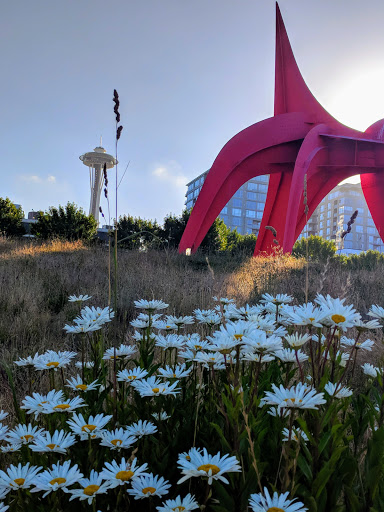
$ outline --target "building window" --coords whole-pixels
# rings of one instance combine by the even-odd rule
[[[263,216],[263,212],[257,211],[256,214],[256,219],[257,219],[261,220]]]
[[[266,193],[268,189],[268,185],[260,184],[259,183],[258,188],[259,192],[263,192]]]
[[[235,216],[241,217],[242,213],[242,210],[238,208],[232,208],[232,216],[237,217]]]
[[[232,206],[239,208],[243,207],[242,206],[242,200],[237,198],[233,198],[232,202]]]
[[[258,202],[257,205],[257,210],[264,210],[265,203],[262,203]]]
[[[193,194],[194,199],[195,198],[199,195],[200,189],[201,188],[197,188],[197,190],[196,188]]]
[[[257,190],[257,184],[253,182],[248,182],[247,186],[248,188],[248,190],[255,191]]]
[[[256,200],[256,193],[254,192],[247,192],[247,199],[252,200]]]
[[[227,214],[227,210],[228,210],[227,206],[226,206],[222,209],[221,214]]]
[[[320,208],[320,211],[323,212],[325,208],[325,206],[323,203]]]
[[[235,193],[233,197],[242,198],[242,189],[238,189]]]
[[[363,226],[359,225],[356,225],[355,229],[357,233],[363,233]]]
[[[246,217],[251,218],[256,218],[256,211],[254,210],[246,210]]]
[[[242,225],[242,219],[238,217],[234,217],[236,218],[233,218],[232,223],[234,226],[238,226],[237,227]]]
[[[376,230],[374,227],[367,227],[367,233],[370,234],[375,234]]]
[[[256,202],[252,201],[246,201],[246,208],[256,210]]]

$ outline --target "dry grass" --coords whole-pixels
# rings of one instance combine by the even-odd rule
[[[16,242],[0,239],[0,280],[1,284],[0,307],[0,359],[7,361],[50,348],[70,348],[72,342],[62,329],[64,324],[71,321],[77,312],[76,306],[68,302],[68,295],[86,293],[93,296],[91,304],[102,306],[108,305],[108,249],[102,246],[88,247],[78,242],[74,243],[57,241],[43,244],[34,241]],[[211,308],[213,295],[233,297],[239,306],[257,301],[262,293],[291,293],[299,303],[305,301],[305,262],[288,256],[279,256],[275,258],[243,258],[224,256],[211,256],[208,261],[205,256],[186,257],[175,252],[154,251],[142,252],[120,250],[119,255],[118,298],[118,320],[121,342],[131,329],[129,323],[135,315],[133,301],[140,298],[155,298],[162,299],[170,304],[169,314],[189,314],[196,308]],[[351,273],[339,263],[331,263],[324,271],[324,265],[311,264],[309,275],[309,300],[313,300],[318,291],[336,296],[346,296],[346,303],[353,303],[360,312],[366,313],[372,303],[384,305],[384,268],[377,268],[373,271],[361,270]],[[4,380],[0,379],[0,389]]]

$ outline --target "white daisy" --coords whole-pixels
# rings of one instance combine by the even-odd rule
[[[196,500],[195,497],[188,493],[183,499],[181,496],[177,496],[175,499],[167,500],[160,506],[157,506],[157,512],[189,512],[199,508],[199,505]]]
[[[83,500],[87,500],[90,505],[98,494],[105,494],[110,487],[110,482],[103,482],[103,477],[98,473],[94,470],[91,470],[90,477],[81,479],[79,483],[83,487],[80,489],[72,489],[68,491],[72,496],[70,497],[70,501],[76,498]]]
[[[112,431],[100,431],[99,436],[101,440],[100,446],[105,446],[113,450],[119,451],[122,449],[126,449],[132,446],[137,440],[131,433],[127,431],[122,428],[118,428]]]
[[[370,320],[365,322],[360,319],[355,321],[355,325],[354,326],[358,331],[363,332],[370,330],[378,329],[382,327],[379,323],[377,319]]]
[[[195,323],[194,318],[191,316],[183,316],[177,317],[172,315],[168,315],[165,319],[166,322],[175,324],[178,328],[183,327],[187,325],[191,325]]]
[[[10,444],[2,446],[0,446],[0,451],[3,453],[12,453],[18,451],[19,451],[22,446],[22,444],[20,443],[18,444]]]
[[[150,473],[150,474],[139,476],[132,480],[132,488],[126,491],[131,495],[133,495],[135,500],[142,499],[149,497],[156,496],[162,496],[168,493],[168,489],[172,486],[162,477],[156,476]]]
[[[279,408],[284,407],[310,409],[317,409],[319,405],[326,403],[324,397],[324,393],[319,393],[315,390],[302,383],[300,383],[290,388],[284,388],[281,384],[279,388],[274,384],[272,384],[273,392],[266,391],[263,399],[265,403],[278,406]]]
[[[242,353],[242,355],[241,360],[246,361],[250,361],[254,362],[263,363],[269,362],[275,360],[274,356],[270,354],[263,354],[255,352],[245,352],[247,353]]]
[[[350,348],[354,348],[356,350],[362,349],[363,350],[371,351],[375,343],[371,340],[368,339],[362,342],[356,342],[356,340],[347,338],[344,336],[342,336],[340,342],[342,346]]]
[[[300,350],[288,349],[282,349],[284,350],[279,350],[275,352],[276,357],[282,361],[282,362],[293,363],[297,363],[297,359],[300,363],[306,361],[310,357]]]
[[[21,405],[20,408],[26,410],[27,413],[30,414],[34,413],[36,419],[40,413],[49,414],[53,412],[51,408],[51,403],[57,403],[64,400],[64,394],[62,391],[50,390],[47,395],[43,395],[39,393],[33,393],[33,397],[26,396]]]
[[[278,350],[282,350],[283,348],[281,337],[273,335],[268,336],[267,332],[260,330],[255,330],[244,338],[245,347],[243,351],[256,351],[262,353],[269,353],[274,352]]]
[[[48,411],[53,412],[65,412],[69,413],[74,411],[75,409],[86,406],[86,404],[82,398],[78,396],[70,400],[60,399],[56,400],[52,400],[47,407]]]
[[[111,488],[114,488],[120,485],[124,485],[128,483],[133,479],[138,477],[147,475],[146,471],[148,467],[146,463],[140,466],[137,466],[137,458],[134,458],[132,462],[126,461],[124,456],[118,464],[114,459],[111,463],[106,462],[102,471],[101,472],[101,477],[109,483]]]
[[[100,326],[110,321],[114,318],[115,314],[113,310],[108,306],[103,308],[97,307],[93,307],[85,306],[80,313],[80,317],[75,318],[74,323],[77,320],[100,325]]]
[[[132,383],[132,381],[136,380],[140,380],[148,375],[148,371],[144,369],[139,367],[135,367],[134,369],[129,370],[125,369],[117,372],[117,381],[122,382]]]
[[[203,364],[206,368],[216,365],[219,365],[225,363],[225,360],[224,355],[219,352],[204,352],[200,351],[198,352],[197,352],[193,360],[196,362]]]
[[[296,307],[295,310],[290,312],[290,316],[292,323],[296,325],[311,326],[319,328],[323,327],[322,321],[324,317],[324,314],[322,310],[314,305],[313,303],[309,302],[309,303]]]
[[[157,421],[164,421],[170,418],[170,416],[164,411],[163,411],[159,413],[152,413],[152,417]]]
[[[0,410],[0,422],[5,419],[8,415],[10,413],[3,411],[5,410]]]
[[[302,429],[294,427],[291,432],[291,436],[288,428],[284,428],[282,432],[283,436],[282,442],[286,442],[292,440],[298,442],[301,440],[305,443],[308,441],[308,437]]]
[[[155,336],[155,340],[156,340],[155,346],[165,349],[172,349],[170,348],[182,349],[184,346],[184,336],[175,334],[169,334],[165,336],[159,334]]]
[[[178,466],[181,470],[184,476],[177,482],[179,484],[192,477],[201,477],[208,478],[208,484],[212,486],[212,479],[219,480],[227,484],[230,482],[222,475],[228,472],[241,472],[241,468],[236,458],[227,454],[222,457],[220,456],[220,452],[215,455],[210,455],[204,447],[202,453],[197,450],[191,451],[189,452],[190,460],[178,458]]]
[[[45,491],[42,497],[44,498],[53,491],[54,492],[61,488],[65,492],[69,492],[68,487],[78,482],[84,475],[79,471],[77,463],[71,467],[71,461],[67,460],[62,463],[53,464],[51,469],[47,469],[37,475],[32,482],[35,488],[31,489],[31,492],[36,492]]]
[[[83,295],[82,294],[78,296],[74,295],[69,296],[68,301],[71,302],[80,302],[86,301],[93,297],[85,294],[86,295]]]
[[[35,361],[34,366],[36,370],[53,370],[57,371],[58,368],[63,368],[67,366],[71,361],[71,359],[77,355],[75,352],[57,352],[49,350]]]
[[[158,373],[160,374],[160,377],[169,378],[181,378],[186,377],[191,373],[192,369],[190,366],[189,370],[186,366],[184,362],[183,364],[177,365],[173,368],[167,365],[166,365],[165,369],[161,368],[158,369]]]
[[[2,502],[0,502],[0,512],[6,512],[9,508],[10,507],[6,505]]]
[[[32,442],[40,436],[44,431],[44,429],[33,426],[30,424],[27,425],[23,424],[19,424],[13,429],[8,432],[7,436],[6,441],[11,444],[28,444]]]
[[[22,367],[22,366],[29,367],[33,367],[35,364],[42,356],[37,353],[33,356],[29,356],[26,358],[19,358],[19,360],[14,362],[16,365]]]
[[[381,321],[384,321],[384,308],[377,305],[372,305],[370,311],[369,309],[368,315]]]
[[[20,462],[17,467],[11,464],[5,471],[0,470],[0,488],[4,487],[7,492],[12,490],[23,489],[29,488],[33,482],[36,476],[43,468],[35,466],[30,466],[29,462],[23,466]]]
[[[168,382],[162,382],[158,379],[153,376],[147,379],[133,382],[132,385],[135,389],[142,397],[147,396],[171,395],[175,396],[180,392],[180,388],[177,388],[178,381],[176,381],[172,384]]]
[[[120,347],[116,348],[113,347],[106,350],[103,357],[103,360],[113,360],[116,356],[116,359],[125,359],[129,358],[136,353],[138,349],[137,349],[136,345],[125,345],[121,344]]]
[[[94,366],[94,362],[92,361],[84,361],[84,368],[89,369],[93,368]],[[83,367],[83,363],[81,361],[77,361],[75,364],[76,368],[82,369]]]
[[[295,333],[291,335],[286,335],[285,338],[288,343],[292,348],[296,349],[301,347],[302,346],[311,339],[311,335],[305,334],[300,335],[299,333]]]
[[[0,423],[0,441],[4,440],[8,431],[8,429],[9,427]]]
[[[75,391],[84,392],[93,391],[91,390],[96,390],[98,386],[100,386],[101,385],[97,383],[97,379],[89,384],[85,384],[83,380],[80,375],[75,376],[77,377],[73,377],[69,379],[67,379],[68,385],[67,383],[66,387],[69,387]]]
[[[76,443],[76,439],[74,435],[70,433],[66,433],[64,430],[56,431],[52,435],[46,431],[33,441],[33,444],[30,445],[30,449],[35,452],[53,452],[65,454],[68,448]]]
[[[282,304],[288,304],[293,301],[293,297],[289,295],[285,294],[278,294],[274,296],[270,294],[266,293],[263,293],[261,301],[260,299],[260,303],[271,303],[279,305]]]
[[[74,413],[71,420],[68,420],[67,422],[71,429],[75,434],[79,435],[81,440],[85,440],[89,438],[93,439],[99,437],[106,424],[112,419],[112,415],[108,415],[98,414],[94,416],[89,416],[87,420],[80,414]]]
[[[194,336],[196,337],[191,337],[189,338],[185,337],[185,349],[190,349],[195,352],[202,350],[208,350],[210,345],[210,343],[206,340],[201,340],[199,335]]]
[[[381,368],[375,367],[372,365],[368,363],[364,363],[364,364],[360,366],[362,367],[364,374],[368,375],[374,378],[375,378],[379,375],[381,375],[383,374],[383,370]]]
[[[126,431],[129,435],[134,436],[138,438],[140,438],[146,435],[151,435],[157,432],[158,430],[156,426],[152,423],[148,421],[144,420],[146,421],[139,420],[138,422],[134,423],[133,424],[126,427]]]
[[[295,501],[296,499],[291,500],[287,499],[289,492],[280,495],[276,492],[274,492],[272,498],[267,489],[268,488],[264,488],[264,495],[260,493],[254,494],[250,496],[249,504],[253,512],[306,512],[308,509],[304,507],[303,503]]]
[[[339,384],[334,384],[330,382],[329,382],[325,385],[324,390],[331,396],[333,396],[337,398],[345,398],[350,396],[354,393],[353,392],[350,388],[344,387],[343,387]]]
[[[147,300],[141,299],[137,301],[134,301],[135,307],[138,309],[144,309],[149,312],[153,312],[158,310],[162,310],[168,308],[169,305],[165,303],[161,300]]]

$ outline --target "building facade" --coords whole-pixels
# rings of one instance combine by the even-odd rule
[[[357,253],[361,251],[372,250],[384,252],[384,245],[376,228],[362,192],[361,184],[344,183],[339,185],[328,194],[318,206],[309,220],[301,236],[310,235],[317,235],[329,240],[334,240],[338,249],[345,253]],[[356,210],[358,213],[356,219],[351,228],[351,232],[346,235],[344,239],[341,238],[342,233],[347,230],[347,224],[352,215]]]
[[[253,178],[240,187],[221,212],[219,216],[229,228],[236,229],[241,234],[257,233],[259,229],[262,216],[265,204],[267,191],[268,187],[269,175],[264,175]],[[202,186],[209,171],[207,171],[187,184],[187,189],[185,205],[187,209],[193,208]]]
[[[384,245],[374,224],[363,194],[361,184],[343,183],[332,190],[322,201],[313,213],[299,238],[309,235],[320,236],[328,240],[334,240],[338,249],[343,253],[350,254],[368,250],[375,250],[384,253]],[[229,228],[235,229],[242,234],[247,234],[251,233],[258,234],[265,204],[268,186],[269,176],[263,175],[252,179],[245,183],[234,195],[223,209],[219,216]],[[187,189],[185,205],[187,209],[193,208],[208,172],[208,170],[187,184]],[[349,234],[342,240],[341,235],[346,230],[349,219],[357,209],[358,214]]]

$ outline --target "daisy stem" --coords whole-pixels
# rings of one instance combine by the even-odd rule
[[[297,363],[299,368],[301,381],[302,382],[304,383],[304,375],[303,370],[298,357],[298,352],[299,351],[295,350],[295,354]]]
[[[343,380],[343,379],[347,372],[350,364],[351,358],[351,357],[349,357],[345,367],[344,371],[341,376],[337,384],[337,388],[339,385]],[[352,356],[353,351],[355,350],[360,336],[360,332],[359,331],[354,345],[352,348],[351,356]],[[356,362],[356,357],[354,358],[354,362]],[[356,355],[357,355],[357,349],[356,351]]]

